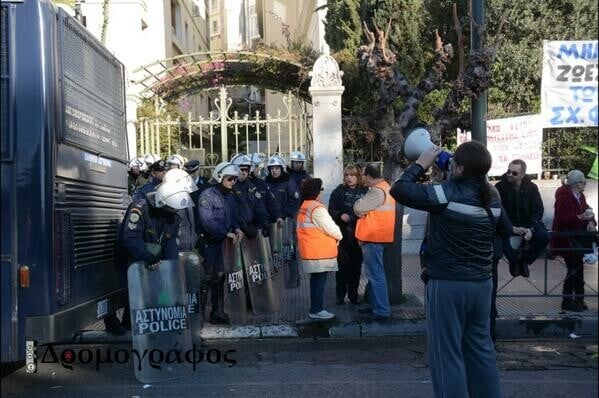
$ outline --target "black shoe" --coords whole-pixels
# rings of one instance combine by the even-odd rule
[[[588,306],[587,305],[583,299],[575,299],[575,303],[584,311],[588,310]]]
[[[519,263],[520,274],[527,279],[530,275],[529,267],[528,266],[524,261],[520,260]]]
[[[362,304],[357,300],[351,300],[350,298],[350,304],[354,306],[355,306]]]
[[[109,333],[116,335],[123,335],[127,333],[127,329],[122,325],[115,314],[111,314],[104,318],[105,330]]]
[[[373,318],[376,322],[385,322],[389,321],[389,316],[384,316],[375,314]]]
[[[584,310],[583,309],[579,304],[574,301],[568,300],[570,301],[566,300],[562,301],[562,305],[561,306],[562,310],[576,312],[581,312]]]
[[[337,299],[336,301],[336,305],[343,305],[345,304],[345,300],[343,299]]]
[[[230,320],[227,314],[223,312],[211,312],[210,315],[210,323],[215,324],[230,324]]]
[[[368,308],[359,309],[356,311],[360,314],[365,315],[369,315],[373,314],[373,309],[370,307],[366,307]]]
[[[514,277],[516,277],[520,275],[520,269],[517,262],[511,262],[513,261],[509,262],[509,270],[510,274]]]

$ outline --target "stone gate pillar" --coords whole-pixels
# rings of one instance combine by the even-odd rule
[[[309,90],[312,98],[313,114],[313,126],[312,130],[313,140],[313,176],[323,180],[325,190],[323,197],[324,203],[328,205],[329,198],[332,191],[343,179],[343,154],[341,108],[341,96],[344,90],[341,79],[343,72],[339,70],[339,66],[335,59],[330,56],[328,46],[324,47],[323,53],[316,61],[310,74],[312,78]]]

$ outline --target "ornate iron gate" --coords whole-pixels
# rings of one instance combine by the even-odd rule
[[[189,151],[197,154],[204,166],[214,166],[219,162],[228,160],[232,154],[249,151],[263,153],[268,157],[274,154],[287,158],[292,151],[299,150],[307,154],[310,153],[311,145],[310,117],[306,111],[306,103],[288,92],[283,99],[284,111],[278,110],[276,116],[262,115],[258,111],[253,115],[240,115],[235,110],[231,116],[229,112],[232,102],[225,87],[221,85],[218,97],[213,101],[217,111],[210,111],[208,117],[201,116],[194,120],[190,112],[186,120],[177,120],[163,119],[159,117],[140,119],[137,126],[141,153],[155,153],[159,155],[169,155],[174,152]],[[166,142],[167,154],[161,154],[160,146]],[[294,108],[302,110],[294,115]],[[173,132],[178,139],[173,140]]]

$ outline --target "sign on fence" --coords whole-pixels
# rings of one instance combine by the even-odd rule
[[[540,115],[530,115],[503,119],[487,120],[487,147],[493,157],[491,169],[488,174],[490,176],[499,176],[505,173],[511,160],[517,159],[521,159],[525,161],[527,165],[527,174],[538,174],[542,172],[542,127],[540,121]],[[464,142],[472,140],[470,132],[463,132],[458,129],[457,140],[458,145]]]
[[[543,128],[598,126],[598,40],[588,40],[586,41],[544,41],[543,46],[544,53],[543,62],[541,98],[541,111]]]

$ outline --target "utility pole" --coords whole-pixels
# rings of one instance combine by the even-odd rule
[[[471,100],[471,135],[472,139],[480,142],[486,146],[487,142],[486,119],[487,121],[487,92],[486,90],[480,94],[478,98]],[[484,38],[479,36],[479,33],[476,25],[481,26],[485,24],[485,7],[484,0],[471,0],[472,8],[471,13],[472,17],[471,28],[471,42],[472,50],[477,50],[481,48],[483,43]]]

